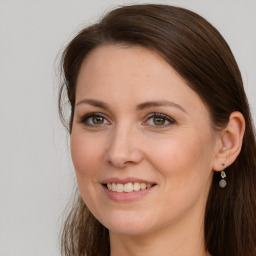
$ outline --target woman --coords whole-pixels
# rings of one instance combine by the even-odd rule
[[[63,54],[62,65],[64,78],[59,100],[61,113],[63,94],[66,90],[71,109],[71,114],[68,123],[71,136],[71,152],[80,191],[66,220],[62,236],[62,255],[124,255],[162,255],[203,256],[207,255],[222,256],[256,256],[256,195],[255,188],[256,182],[255,135],[239,69],[228,45],[216,29],[200,16],[186,9],[163,5],[136,5],[119,8],[109,13],[98,23],[82,30],[68,45]]]

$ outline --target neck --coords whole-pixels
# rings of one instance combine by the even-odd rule
[[[205,251],[204,232],[203,222],[204,216],[200,216],[200,221],[198,218],[194,219],[188,218],[187,222],[183,219],[182,223],[176,223],[175,226],[172,226],[160,231],[154,231],[141,235],[135,235],[117,234],[111,231],[110,234],[111,256],[156,256],[154,255],[168,256],[172,255],[173,256],[208,256],[209,254]]]

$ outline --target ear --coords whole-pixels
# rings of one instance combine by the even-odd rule
[[[213,164],[213,170],[217,171],[221,171],[232,164],[235,160],[239,154],[241,150],[242,144],[245,128],[245,120],[243,116],[240,112],[236,111],[231,113],[228,124],[227,125],[221,132],[216,145],[217,147],[216,152],[217,150],[216,155]]]

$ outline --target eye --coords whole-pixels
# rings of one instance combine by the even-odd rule
[[[88,126],[99,126],[108,125],[109,123],[109,121],[100,113],[92,113],[88,114],[81,118],[81,120],[79,122],[84,124]]]
[[[157,126],[159,128],[165,127],[176,123],[175,120],[168,116],[164,114],[160,113],[152,113],[148,115],[146,121],[142,124],[153,126]]]

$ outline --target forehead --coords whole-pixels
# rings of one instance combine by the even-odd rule
[[[93,86],[95,90],[99,82],[102,87],[117,84],[121,87],[123,85],[129,84],[130,90],[132,89],[132,84],[136,83],[140,83],[140,86],[136,86],[138,90],[148,84],[148,89],[153,88],[154,83],[157,86],[165,81],[168,83],[180,83],[184,84],[185,82],[179,75],[159,54],[152,50],[138,46],[123,46],[110,45],[106,46],[99,46],[88,54],[82,63],[78,77],[77,83],[77,87],[81,86],[88,88]]]
[[[198,107],[198,109],[205,107],[198,94],[191,89],[180,75],[155,51],[139,46],[123,46],[109,45],[98,47],[89,53],[82,63],[78,77],[77,84],[76,101],[80,100],[84,97],[95,97],[101,100],[112,100],[112,102],[123,101],[124,104],[129,97],[129,103],[136,104],[146,101],[159,100],[170,100],[178,102],[188,108],[193,108]]]
[[[169,70],[171,67],[159,54],[152,50],[144,47],[138,46],[111,45],[110,45],[102,46],[96,48],[89,53],[84,60],[81,66],[81,71],[79,74],[79,78],[87,75],[91,73],[101,75],[103,74],[108,75],[113,75],[116,79],[121,73],[123,81],[127,76],[130,76],[130,79],[139,77],[139,75],[143,76],[146,80],[149,76],[152,80],[154,73],[154,75],[158,72],[160,67],[164,71],[163,66],[168,67]],[[131,77],[130,75],[136,75]]]

